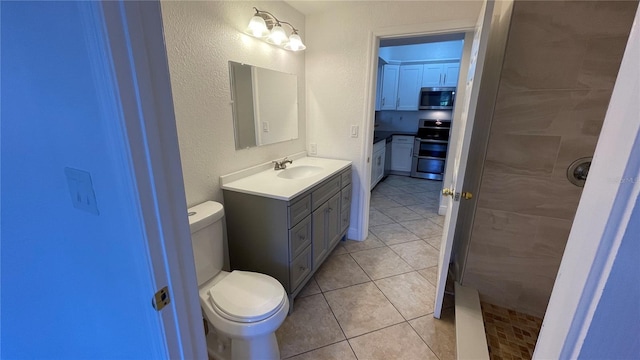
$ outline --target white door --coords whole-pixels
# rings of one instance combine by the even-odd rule
[[[438,277],[434,309],[434,318],[440,318],[449,262],[450,260],[454,234],[459,205],[460,192],[463,185],[467,158],[471,137],[471,131],[466,131],[458,145],[453,151],[450,161],[453,161],[453,171],[452,182],[444,191],[449,190],[454,195],[447,198],[447,211],[443,228],[443,235],[439,258]],[[460,127],[469,130],[473,125],[476,105],[481,81],[473,81],[481,78],[485,57],[494,6],[494,0],[488,0],[482,7],[475,30],[466,84],[465,98],[457,105],[461,107],[462,114]]]
[[[46,2],[2,2],[2,197],[1,258],[2,270],[2,358],[121,359],[207,358],[191,249],[175,125],[158,2]],[[151,304],[154,292],[167,285],[170,302],[158,312]],[[159,62],[141,60],[140,51]],[[157,64],[164,64],[163,73],[153,73]],[[175,211],[177,221],[166,218]]]

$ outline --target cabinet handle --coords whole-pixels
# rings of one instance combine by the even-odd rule
[[[382,106],[384,106],[385,102],[385,97],[383,97],[382,100]]]
[[[446,83],[446,78],[447,74],[445,72],[444,77],[443,85],[444,84]]]
[[[441,85],[442,81],[442,74],[440,74],[439,77],[439,82]]]
[[[399,98],[397,98],[396,108],[397,107],[399,106]]]
[[[304,266],[299,266],[299,270],[300,272],[304,272],[307,268]]]

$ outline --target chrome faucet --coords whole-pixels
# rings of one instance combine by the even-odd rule
[[[274,170],[282,170],[286,169],[286,165],[287,163],[292,164],[293,162],[292,160],[288,160],[288,159],[286,156],[282,161],[278,162],[279,161],[273,161],[274,165]]]

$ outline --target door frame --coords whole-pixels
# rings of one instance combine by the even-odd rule
[[[124,143],[129,150],[127,162],[132,166],[133,182],[139,204],[139,216],[142,220],[148,245],[150,270],[158,287],[168,285],[171,304],[158,313],[161,319],[161,330],[165,339],[168,358],[183,358],[204,359],[208,357],[203,326],[187,212],[182,171],[166,50],[164,42],[163,24],[159,1],[135,2],[122,1],[114,2],[86,3],[93,18],[87,20],[102,23],[102,35],[107,46],[103,53],[95,54],[95,62],[111,61],[112,76],[109,80],[117,91],[115,95],[121,109],[119,116],[114,121],[123,132],[112,140]]]
[[[365,88],[367,89],[364,113],[365,117],[363,128],[364,134],[361,149],[360,168],[365,169],[361,179],[361,189],[370,189],[373,142],[373,128],[375,116],[375,107],[378,70],[379,45],[381,39],[407,38],[412,37],[466,33],[474,30],[476,18],[472,20],[456,20],[406,25],[375,29],[369,33],[369,39],[367,51],[369,62],[367,63]],[[357,219],[359,232],[358,238],[363,240],[367,238],[369,226],[370,190],[360,197],[358,206],[361,210]]]

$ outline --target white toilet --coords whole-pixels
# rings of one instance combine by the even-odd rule
[[[289,303],[285,290],[279,281],[267,275],[253,272],[242,271],[222,272],[223,258],[223,206],[218,202],[208,201],[189,209],[189,219],[199,290],[200,303],[206,318],[214,329],[207,337],[207,344],[209,355],[217,359],[281,359],[275,333],[287,316]]]

